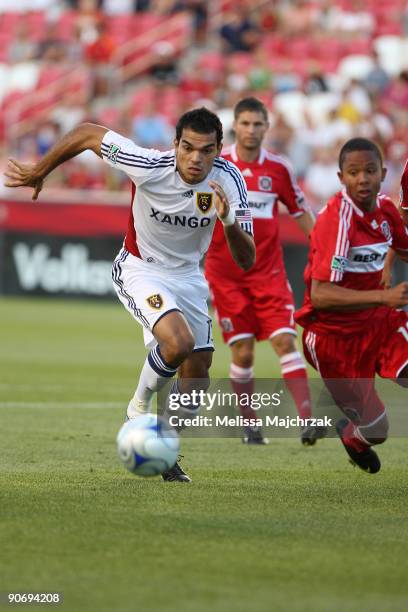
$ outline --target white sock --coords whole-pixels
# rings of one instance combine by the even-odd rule
[[[254,368],[252,367],[244,368],[235,364],[235,363],[231,362],[230,367],[229,375],[230,379],[234,380],[234,382],[246,383],[253,379],[254,375]]]
[[[177,369],[173,368],[166,363],[162,356],[158,345],[149,352],[145,361],[139,378],[139,382],[134,395],[129,405],[127,413],[129,418],[133,418],[139,414],[143,414],[150,411],[150,404],[154,393],[160,391],[176,373]]]

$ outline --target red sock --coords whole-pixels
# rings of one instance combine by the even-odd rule
[[[230,380],[233,391],[237,394],[239,405],[238,405],[241,415],[245,418],[257,418],[257,414],[248,404],[247,397],[251,398],[254,390],[253,368],[243,368],[231,362],[230,369]],[[241,405],[241,399],[242,398],[243,402]]]
[[[358,428],[350,421],[347,426],[343,429],[341,437],[346,445],[351,447],[358,452],[362,452],[367,449],[370,445],[363,441],[358,435]]]
[[[293,352],[280,357],[282,375],[285,381],[286,385],[294,400],[299,415],[302,419],[306,419],[312,417],[311,400],[306,369],[302,356],[299,352]]]

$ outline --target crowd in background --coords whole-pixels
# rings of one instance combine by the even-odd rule
[[[225,127],[225,143],[232,141],[232,108],[239,98],[248,95],[258,95],[269,107],[271,126],[264,144],[272,150],[289,158],[310,202],[318,210],[338,188],[337,157],[340,143],[353,136],[361,135],[374,139],[383,149],[388,169],[384,190],[396,199],[401,170],[408,155],[408,67],[400,56],[393,65],[392,55],[376,44],[377,37],[406,40],[408,35],[408,3],[398,0],[377,3],[361,0],[337,2],[333,0],[274,0],[258,3],[258,9],[250,2],[205,2],[201,0],[29,0],[26,11],[47,11],[47,25],[40,37],[31,37],[24,11],[2,61],[14,65],[37,62],[59,71],[64,64],[86,66],[88,80],[80,92],[66,91],[56,102],[46,119],[34,123],[31,130],[10,142],[5,128],[3,135],[3,158],[10,152],[22,159],[35,159],[44,154],[59,137],[84,119],[102,123],[130,137],[143,147],[171,148],[176,118],[191,106],[205,105],[219,113]],[[121,43],[108,26],[113,17],[132,15],[136,17],[150,13],[168,16],[185,11],[191,18],[192,36],[190,45],[181,55],[167,40],[157,40],[152,47],[152,61],[144,73],[115,90],[115,72],[112,60]],[[50,185],[72,188],[117,190],[127,188],[127,181],[122,175],[110,170],[92,154],[84,154],[79,158],[61,167],[49,179]],[[61,37],[57,24],[62,13],[72,9],[76,10],[74,35],[70,38]],[[221,19],[214,28],[211,11],[222,8]],[[343,56],[344,48],[350,56],[357,56],[349,66]],[[0,18],[7,4],[0,0]],[[20,8],[23,12],[25,0],[21,0]]]

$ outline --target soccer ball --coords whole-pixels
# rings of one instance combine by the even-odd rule
[[[162,473],[173,467],[176,462],[179,451],[179,437],[176,431],[170,427],[166,420],[154,414],[147,414],[139,416],[124,423],[119,432],[117,438],[118,455],[125,468],[138,476],[154,476]]]

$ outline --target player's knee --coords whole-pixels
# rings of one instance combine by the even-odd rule
[[[254,360],[254,351],[253,346],[243,341],[242,342],[238,341],[232,345],[233,362],[238,366],[242,368],[249,368],[253,366]]]
[[[186,331],[186,332],[170,338],[160,347],[163,356],[167,363],[177,366],[181,364],[193,351],[195,344],[194,338],[190,332]]]
[[[293,352],[297,350],[296,347],[294,335],[286,333],[283,333],[278,335],[271,339],[272,346],[278,355],[280,357],[286,354]]]

